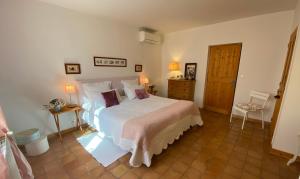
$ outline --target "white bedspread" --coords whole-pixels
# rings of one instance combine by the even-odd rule
[[[186,116],[186,119],[178,124],[174,124],[158,134],[161,140],[158,140],[152,151],[149,151],[145,154],[134,155],[135,150],[136,146],[132,142],[122,138],[122,132],[123,126],[126,121],[142,116],[146,114],[168,106],[177,102],[177,100],[166,98],[150,95],[150,97],[142,100],[138,99],[129,100],[128,98],[124,98],[120,104],[112,107],[106,108],[100,107],[93,109],[93,107],[89,107],[89,111],[85,111],[83,115],[83,119],[99,131],[104,133],[104,135],[112,138],[115,144],[119,145],[123,149],[130,151],[133,154],[130,160],[130,164],[133,166],[139,166],[143,163],[148,166],[152,165],[151,164],[151,159],[153,154],[159,154],[163,148],[166,148],[168,143],[172,143],[177,138],[186,130],[192,125],[202,125],[203,123],[200,117],[194,118],[191,116]],[[139,156],[143,155],[143,157]]]

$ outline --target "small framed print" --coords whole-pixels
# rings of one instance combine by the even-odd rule
[[[96,57],[95,55],[94,60],[94,66],[98,66],[111,67],[127,67],[127,59],[121,58],[104,57]]]
[[[142,72],[142,65],[136,64],[135,67],[135,72]]]
[[[185,79],[192,80],[196,80],[196,79],[197,63],[186,63],[185,66]]]
[[[80,64],[69,63],[65,63],[65,70],[66,74],[81,74],[81,71]]]

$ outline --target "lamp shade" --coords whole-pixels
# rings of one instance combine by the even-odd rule
[[[149,83],[149,79],[148,78],[144,78],[144,84],[148,84]]]
[[[147,77],[143,77],[141,80],[141,83],[144,84],[148,84],[149,83],[149,79]]]
[[[168,69],[169,67],[169,71],[179,71],[180,70],[180,66],[178,62],[172,62],[170,63]]]
[[[72,84],[69,83],[65,85],[65,92],[68,93],[75,93],[75,86]]]

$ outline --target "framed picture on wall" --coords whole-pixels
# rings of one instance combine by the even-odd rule
[[[127,59],[121,58],[104,57],[99,57],[95,56],[94,59],[94,66],[112,67],[127,67]]]
[[[185,79],[192,80],[196,80],[196,79],[197,63],[186,63],[185,66]]]
[[[136,64],[135,67],[135,72],[142,72],[142,65]]]
[[[70,63],[65,63],[65,70],[66,74],[81,74],[81,71],[80,64]]]

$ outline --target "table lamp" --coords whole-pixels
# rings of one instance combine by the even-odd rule
[[[142,78],[142,81],[141,81],[144,86],[145,84],[145,86],[149,83],[149,79],[146,77]]]
[[[147,91],[148,89],[149,79],[146,77],[141,77],[140,82],[143,86],[144,85],[145,90]]]
[[[77,106],[76,105],[72,105],[72,99],[71,101],[72,94],[76,92],[75,87],[75,85],[70,83],[67,83],[65,86],[65,91],[68,95],[69,93],[69,100],[70,100],[68,105],[69,107],[73,106]]]
[[[180,65],[179,62],[174,61],[170,63],[168,67],[170,72],[177,71],[181,70],[180,69]],[[176,77],[177,76],[171,76],[172,79]]]

